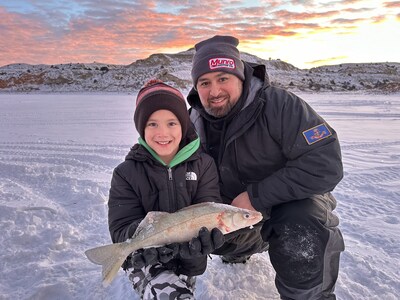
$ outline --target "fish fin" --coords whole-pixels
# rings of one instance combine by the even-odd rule
[[[155,219],[159,218],[161,216],[169,214],[168,212],[156,211],[151,211],[147,213],[145,219],[143,219],[141,223],[146,220],[150,223]]]
[[[103,285],[106,286],[111,283],[114,278],[117,274],[121,266],[128,255],[125,254],[126,243],[115,243],[117,244],[112,244],[94,248],[85,251],[86,256],[90,261],[94,263],[102,266]]]

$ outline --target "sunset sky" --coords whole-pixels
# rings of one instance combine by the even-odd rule
[[[266,59],[280,59],[300,68],[309,68],[320,65],[354,62],[400,62],[400,1],[344,0],[251,1],[219,0],[196,1],[106,0],[102,1],[96,0],[0,0],[0,66],[13,63],[52,64],[75,62],[90,63],[95,61],[105,63],[126,65],[155,53],[175,53],[189,49],[198,41],[217,35],[233,35],[240,39],[239,49]]]

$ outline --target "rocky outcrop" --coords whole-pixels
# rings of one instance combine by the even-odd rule
[[[193,48],[187,51],[174,54],[154,54],[145,59],[138,60],[129,65],[114,65],[98,63],[76,63],[53,65],[40,65],[14,64],[0,67],[0,92],[128,92],[136,92],[148,80],[152,78],[158,78],[181,89],[188,89],[192,86],[190,72],[193,53]],[[309,69],[300,69],[281,60],[264,60],[248,53],[242,53],[242,59],[251,62],[265,64],[272,84],[291,90],[320,92],[325,91],[339,92],[344,91],[364,91],[388,93],[400,92],[400,63],[360,63],[325,66]]]

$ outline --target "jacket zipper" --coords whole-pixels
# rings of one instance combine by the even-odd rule
[[[167,171],[168,175],[168,183],[169,195],[170,207],[174,207],[174,210],[172,211],[176,211],[178,209],[177,205],[176,196],[176,190],[175,185],[173,179],[172,171],[171,167],[168,167]]]
[[[171,182],[172,178],[173,180],[172,175],[172,169],[170,168],[167,169],[168,173],[168,178]]]

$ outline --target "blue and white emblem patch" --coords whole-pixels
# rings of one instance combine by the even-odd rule
[[[307,130],[303,131],[303,135],[305,138],[307,143],[310,145],[315,143],[332,135],[332,134],[324,122],[321,124]]]

